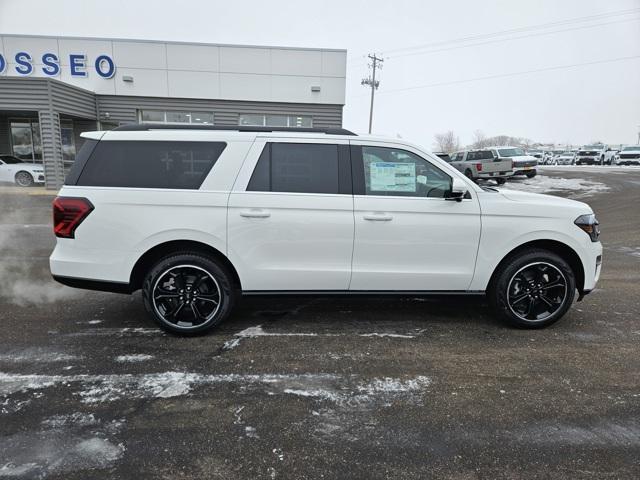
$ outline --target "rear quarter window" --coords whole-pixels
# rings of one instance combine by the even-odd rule
[[[225,142],[186,142],[164,141],[102,141],[97,143],[81,171],[76,184],[80,186],[95,186],[141,188],[194,189],[198,189],[226,147]]]

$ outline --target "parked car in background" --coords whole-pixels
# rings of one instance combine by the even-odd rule
[[[614,157],[613,164],[618,165],[640,165],[640,145],[628,145],[623,147]]]
[[[539,163],[541,163],[545,153],[543,150],[527,150],[526,153],[527,155],[532,156],[537,159]]]
[[[548,165],[552,165],[557,163],[554,163],[554,158],[559,155],[563,154],[566,150],[559,149],[555,149],[553,150],[549,150],[545,151],[543,157],[542,164]]]
[[[0,182],[10,182],[22,187],[28,187],[37,184],[44,184],[44,170],[42,164],[32,163],[28,163],[11,154],[0,154]]]
[[[574,165],[576,156],[575,152],[569,151],[565,151],[553,157],[552,165]]]
[[[441,159],[449,163],[451,162],[451,157],[448,153],[440,152],[435,152],[433,153]]]
[[[85,142],[53,205],[56,246],[49,260],[53,278],[68,286],[125,293],[141,290],[145,310],[160,327],[175,334],[190,335],[210,330],[227,318],[244,295],[313,294],[371,295],[446,294],[485,295],[498,317],[517,327],[540,328],[559,320],[571,307],[578,292],[580,299],[595,288],[601,271],[602,251],[597,218],[586,203],[547,195],[480,187],[444,161],[413,144],[387,137],[358,136],[342,129],[276,129],[268,127],[231,130],[213,127],[145,124],[119,127],[112,131],[84,133]]]
[[[607,146],[603,144],[594,144],[592,145],[585,145],[579,148],[577,153],[575,165],[600,165],[604,164],[605,155],[607,148]]]
[[[537,172],[536,168],[538,164],[537,158],[526,154],[522,148],[510,146],[493,146],[486,149],[490,151],[494,158],[501,161],[504,160],[511,160],[513,175],[525,175],[529,178],[536,176]]]
[[[486,150],[472,150],[470,151],[462,151],[452,154],[450,164],[463,173],[468,178],[476,182],[481,179],[486,180],[495,180],[499,186],[504,184],[507,178],[513,175],[512,161],[509,159],[496,160],[491,152]]]
[[[608,147],[607,148],[604,155],[604,157],[603,164],[608,165],[612,165],[614,159],[616,155],[620,150],[618,148]]]

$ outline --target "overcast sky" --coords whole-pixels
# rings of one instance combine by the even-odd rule
[[[0,33],[66,36],[84,36],[286,46],[341,48],[348,49],[347,85],[344,127],[363,132],[367,130],[369,101],[368,91],[359,82],[367,73],[366,53],[376,52],[385,58],[374,113],[374,133],[397,135],[431,147],[435,133],[453,129],[463,144],[471,141],[473,132],[478,129],[489,135],[503,134],[530,138],[536,141],[582,143],[598,140],[608,143],[635,143],[640,125],[640,0],[482,0],[413,1],[393,0],[285,1],[273,0],[217,1],[173,0],[0,0]],[[472,41],[460,42],[461,37],[474,37]]]

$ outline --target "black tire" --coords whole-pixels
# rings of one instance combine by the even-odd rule
[[[153,320],[164,330],[173,334],[185,336],[201,334],[210,330],[225,320],[230,314],[236,302],[238,294],[234,286],[231,276],[225,267],[212,258],[197,252],[186,252],[167,256],[156,263],[145,276],[142,293],[145,308]]]
[[[21,171],[17,172],[14,178],[17,185],[21,187],[29,187],[33,185],[34,183],[34,179],[32,175],[28,172],[26,171]]]
[[[501,185],[505,184],[506,180],[505,178],[497,178],[495,179],[497,184],[497,185]]]
[[[537,171],[535,170],[533,171],[527,172],[526,175],[527,178],[532,178],[536,176],[537,175]]]
[[[555,253],[541,249],[526,249],[512,255],[501,263],[495,273],[487,293],[488,301],[500,319],[515,327],[533,329],[546,327],[558,321],[570,308],[575,297],[576,283],[574,273],[566,261]],[[556,281],[560,282],[564,281],[564,289],[559,286],[553,286]],[[552,287],[548,289],[544,288],[545,282]]]

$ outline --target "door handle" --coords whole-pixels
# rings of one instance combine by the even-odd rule
[[[394,217],[388,214],[366,214],[362,217],[366,220],[371,221],[391,221]]]
[[[245,210],[240,212],[240,216],[248,218],[266,218],[270,217],[271,214],[269,212],[262,210]]]

